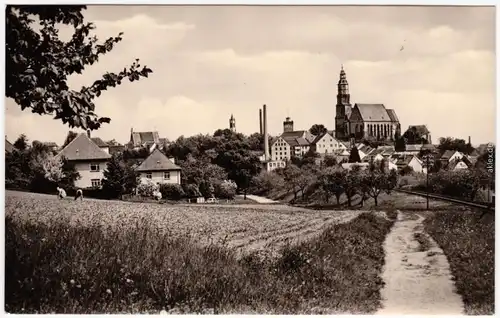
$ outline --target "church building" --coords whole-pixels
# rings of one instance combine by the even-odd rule
[[[352,107],[350,100],[349,85],[342,65],[340,73],[340,78],[338,84],[338,89],[335,122],[335,137],[340,140],[348,140],[353,137],[357,140],[363,139],[390,140],[394,140],[396,135],[401,135],[401,129],[398,117],[393,109],[388,109],[382,104],[365,104],[357,103]]]

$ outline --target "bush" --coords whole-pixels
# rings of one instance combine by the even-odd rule
[[[147,181],[145,182],[140,183],[137,188],[138,194],[144,197],[153,197],[153,193],[157,191],[159,191],[159,186],[151,180],[147,179]]]
[[[216,197],[223,199],[234,199],[234,198],[236,194],[237,186],[235,182],[231,180],[224,180],[224,181],[216,185],[215,189],[215,193]]]
[[[183,190],[181,185],[177,184],[161,184],[160,187],[160,191],[162,195],[163,198],[173,200],[180,200],[185,195],[184,190]]]

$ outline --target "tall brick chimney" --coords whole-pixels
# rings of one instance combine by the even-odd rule
[[[260,130],[259,132],[262,136],[263,132],[263,126],[262,109],[259,109],[259,126]]]
[[[88,138],[91,138],[91,130],[89,129],[87,129],[87,134]]]

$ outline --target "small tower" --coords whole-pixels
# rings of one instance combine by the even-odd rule
[[[235,119],[232,113],[229,121],[230,130],[233,132],[236,132],[235,121]]]
[[[291,132],[295,130],[293,130],[293,126],[294,122],[291,119],[290,117],[286,117],[285,121],[283,123],[283,132]]]

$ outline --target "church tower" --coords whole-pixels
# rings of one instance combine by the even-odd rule
[[[235,121],[235,119],[232,113],[229,121],[230,130],[233,132],[236,132]]]
[[[346,73],[341,65],[340,78],[337,87],[338,90],[337,95],[336,113],[335,120],[335,137],[339,139],[345,140],[348,136],[347,121],[349,114],[350,116],[351,109],[349,89],[349,85],[346,78]]]

